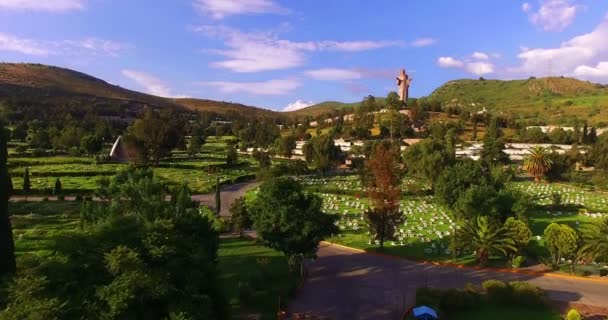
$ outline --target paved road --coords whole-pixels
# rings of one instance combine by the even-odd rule
[[[233,202],[240,197],[241,197],[248,191],[256,187],[260,183],[256,182],[244,182],[223,187],[220,194],[221,196],[221,207],[220,216],[229,217],[231,212],[229,210]],[[215,193],[210,193],[206,194],[198,195],[193,195],[191,199],[198,201],[202,204],[206,205],[213,208],[215,207]]]
[[[398,319],[402,312],[413,304],[417,288],[425,286],[436,288],[462,288],[469,282],[478,285],[486,279],[500,279],[506,281],[520,280],[529,282],[546,290],[551,300],[574,302],[608,308],[608,281],[595,281],[547,276],[539,276],[481,270],[462,269],[412,262],[407,260],[357,252],[337,246],[321,243],[318,260],[309,263],[309,277],[289,308],[289,312],[309,313],[334,319]]]

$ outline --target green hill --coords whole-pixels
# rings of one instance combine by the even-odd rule
[[[428,97],[441,102],[443,106],[458,106],[469,111],[478,111],[485,108],[489,111],[510,114],[526,119],[535,119],[550,123],[567,123],[575,117],[588,120],[592,123],[608,121],[608,86],[579,80],[571,78],[552,77],[535,79],[502,81],[503,80],[462,80],[450,81],[437,89]]]
[[[225,114],[233,112],[243,115],[249,115],[273,117],[283,117],[280,113],[264,109],[232,103],[202,99],[172,99],[150,95],[122,88],[86,74],[68,69],[38,64],[28,64],[0,63],[0,101],[4,99],[11,99],[31,101],[39,104],[62,105],[66,104],[75,105],[93,105],[100,108],[113,105],[118,105],[133,108],[140,108],[144,106],[165,107],[197,111],[207,111]]]
[[[305,108],[289,112],[285,112],[286,115],[296,117],[305,117],[310,116],[314,118],[320,115],[327,114],[332,112],[338,110],[346,108],[353,108],[360,104],[359,102],[351,103],[346,103],[334,101],[325,101]]]

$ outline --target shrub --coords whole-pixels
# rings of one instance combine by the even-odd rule
[[[440,303],[440,299],[442,294],[440,290],[430,288],[426,287],[423,287],[416,290],[416,305],[426,305],[433,308],[437,308]]]
[[[604,277],[608,276],[608,268],[604,267],[602,268],[601,268],[599,272],[600,276],[600,277]]]
[[[510,295],[510,289],[505,282],[498,280],[487,280],[482,283],[482,288],[486,291],[490,302],[499,303],[507,301]]]
[[[238,288],[238,295],[239,301],[245,303],[249,301],[254,293],[253,290],[248,282],[239,281],[237,286]]]
[[[525,282],[518,281],[514,281],[509,283],[510,290],[511,294],[511,299],[512,303],[519,305],[526,306],[539,306],[545,304],[545,299],[544,292],[540,289],[535,286]]]
[[[583,318],[579,312],[575,309],[572,309],[568,311],[566,318],[568,320],[582,320]]]
[[[477,293],[473,293],[468,291],[464,291],[453,289],[449,289],[444,291],[440,298],[439,302],[439,306],[442,311],[449,314],[452,313],[472,308],[476,306],[478,301],[477,297]]]
[[[556,208],[560,206],[562,202],[562,198],[561,194],[557,192],[553,192],[551,195],[551,199],[553,207],[557,207]]]
[[[512,268],[520,268],[525,260],[525,256],[517,256],[512,259]]]
[[[62,201],[66,200],[65,199],[65,195],[58,195],[57,198],[57,200]]]

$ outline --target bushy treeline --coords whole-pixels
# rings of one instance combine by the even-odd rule
[[[96,195],[101,200],[83,203],[79,229],[62,234],[54,239],[54,255],[43,259],[29,256],[23,258],[19,270],[8,283],[0,314],[0,319],[223,319],[227,317],[227,306],[218,282],[217,251],[219,243],[218,234],[214,228],[215,217],[191,202],[189,187],[184,185],[171,189],[155,178],[151,170],[131,168],[103,181]]]

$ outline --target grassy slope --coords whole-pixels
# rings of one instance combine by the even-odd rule
[[[332,111],[341,109],[346,108],[353,108],[360,104],[359,102],[351,103],[346,103],[334,101],[325,101],[305,108],[294,111],[289,112],[285,112],[286,115],[294,117],[305,117],[309,116],[314,117],[331,112]]]
[[[87,104],[109,100],[105,102],[133,102],[137,104],[164,107],[184,108],[196,111],[211,111],[223,114],[232,111],[243,114],[251,114],[278,117],[282,116],[277,112],[240,104],[201,99],[174,99],[159,97],[125,89],[108,83],[100,79],[73,70],[38,64],[26,64],[0,63],[0,100],[7,96],[12,96],[32,98],[53,103],[79,102]]]
[[[588,120],[593,123],[608,120],[608,89],[604,86],[570,78],[544,78],[540,79],[516,80],[507,81],[495,80],[463,80],[451,81],[436,89],[429,97],[440,101],[444,104],[459,105],[471,111],[477,111],[483,108],[500,112],[511,113],[528,118],[539,118],[551,123],[558,123],[574,116]]]

